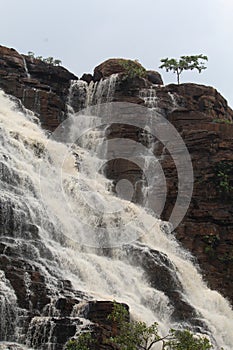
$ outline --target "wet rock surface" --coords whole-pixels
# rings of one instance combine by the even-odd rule
[[[211,288],[218,290],[233,303],[232,285],[233,277],[232,251],[233,243],[233,203],[232,199],[233,169],[233,111],[227,104],[227,102],[214,88],[195,84],[186,84],[176,85],[172,84],[164,87],[153,87],[156,98],[156,107],[175,127],[182,137],[187,147],[191,157],[194,174],[194,186],[192,198],[189,208],[183,220],[176,229],[176,236],[183,246],[193,253],[203,271],[205,279]],[[172,158],[163,146],[158,144],[157,153],[166,178],[167,190],[167,197],[165,207],[162,214],[162,219],[168,220],[176,201],[178,185],[177,171]],[[125,177],[135,185],[135,193],[133,198],[140,202],[141,194],[137,184],[142,176],[141,169],[128,161],[119,158],[109,162],[106,171],[107,176],[117,182]],[[108,131],[108,138],[125,138],[140,142],[145,138],[145,132],[133,126],[126,125],[112,124]],[[222,185],[220,172],[227,174],[227,184]],[[130,101],[135,94],[135,101],[139,93],[135,92],[128,98],[125,94],[123,100]],[[139,104],[144,102],[140,99]]]
[[[157,108],[178,130],[185,142],[191,156],[194,173],[194,189],[191,203],[188,212],[176,231],[176,236],[184,247],[191,251],[196,258],[210,287],[219,291],[233,303],[232,285],[233,277],[233,208],[231,187],[233,171],[227,173],[228,188],[221,185],[219,173],[233,164],[233,127],[232,123],[233,113],[226,101],[214,88],[195,84],[188,84],[160,86],[161,80],[157,73],[149,71],[146,79],[138,77],[119,80],[116,85],[114,100],[144,104],[143,98],[140,94],[141,89],[153,89],[158,99]],[[51,256],[47,249],[39,239],[37,228],[33,226],[25,215],[28,209],[14,208],[10,199],[0,203],[0,268],[4,273],[2,277],[6,282],[6,290],[8,285],[13,287],[14,293],[6,303],[6,315],[14,322],[15,315],[14,310],[15,304],[20,309],[21,341],[34,348],[46,349],[54,345],[58,350],[63,348],[65,342],[83,327],[83,318],[93,322],[99,343],[112,332],[114,326],[106,322],[107,316],[112,311],[113,303],[105,301],[97,302],[90,301],[91,297],[73,289],[69,281],[60,279],[54,275],[56,293],[47,280],[45,273],[33,260],[33,251],[32,246],[39,247],[42,256]],[[77,80],[76,76],[61,67],[55,67],[38,60],[19,54],[15,50],[0,46],[0,87],[7,93],[19,98],[25,107],[37,113],[44,128],[53,131],[66,116],[66,103],[71,80]],[[181,287],[172,274],[172,269],[166,256],[162,256],[156,251],[142,251],[140,247],[132,249],[128,247],[133,264],[140,262],[144,269],[148,280],[166,294],[177,308],[173,315],[174,319],[179,320],[193,319],[193,324],[199,324],[194,311],[177,291]],[[175,202],[177,194],[177,172],[171,156],[165,150],[160,161],[167,180],[167,201],[161,218],[168,220]],[[110,162],[106,170],[107,175],[116,182],[126,177],[134,184],[142,180],[142,171],[132,163],[121,159]],[[130,138],[140,143],[143,139],[143,131],[132,126],[115,124],[108,129],[108,137]],[[110,62],[96,68],[93,76],[88,73],[81,78],[89,84],[93,79],[97,81],[114,73],[121,73],[116,63]],[[0,163],[1,179],[6,182],[11,176],[12,185],[17,186],[17,176],[9,174],[9,170]],[[32,241],[29,249],[23,244],[19,245],[17,240],[23,234],[25,239]],[[134,201],[140,203],[142,195],[140,186],[135,190]],[[13,327],[8,330],[8,340],[14,340]],[[9,345],[10,350],[21,349],[16,345]],[[164,146],[158,145],[157,151],[160,155]],[[100,349],[110,349],[108,345],[101,345]],[[88,305],[84,309],[80,306],[84,301]],[[1,339],[6,340],[5,334],[1,334],[0,326]],[[159,279],[162,274],[165,279]]]
[[[10,94],[20,99],[25,107],[36,113],[40,118],[43,127],[48,130],[52,131],[65,119],[67,111],[66,108],[66,100],[70,84],[70,80],[74,80],[78,79],[75,75],[71,73],[63,67],[55,66],[47,64],[41,60],[32,58],[28,56],[19,54],[16,50],[0,46],[0,88],[4,90],[7,94]]]

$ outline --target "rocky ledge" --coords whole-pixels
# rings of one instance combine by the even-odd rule
[[[48,130],[54,130],[59,123],[65,119],[66,115],[66,100],[71,79],[79,79],[63,67],[50,65],[38,59],[32,58],[28,56],[19,54],[16,50],[0,46],[0,88],[2,89],[7,93],[19,98],[27,109],[31,110],[39,116],[43,127]]]

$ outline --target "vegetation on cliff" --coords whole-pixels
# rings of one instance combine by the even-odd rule
[[[177,75],[177,83],[180,84],[180,77],[181,73],[185,70],[192,70],[197,69],[200,74],[202,70],[203,70],[207,68],[204,64],[203,60],[204,61],[208,61],[208,57],[202,54],[198,55],[186,56],[181,56],[179,60],[178,60],[174,58],[167,58],[161,59],[162,65],[158,68],[165,68],[166,72],[171,71]]]
[[[35,56],[35,54],[33,52],[29,51],[28,54],[29,57],[33,59],[37,59],[42,61],[48,64],[56,66],[60,66],[62,63],[62,61],[58,59],[55,59],[52,57],[43,58],[42,56]]]
[[[134,78],[138,76],[139,77],[145,77],[146,75],[146,69],[136,60],[132,61],[132,60],[119,59],[119,63],[122,67],[124,70],[124,74],[126,78]]]
[[[197,336],[188,330],[179,330],[171,329],[166,336],[160,336],[158,328],[158,323],[154,322],[151,326],[147,326],[145,322],[137,321],[133,321],[129,322],[129,314],[127,309],[121,304],[115,302],[112,313],[107,317],[112,324],[116,324],[116,328],[111,337],[104,339],[104,343],[114,346],[115,345],[117,349],[126,350],[150,350],[156,342],[161,344],[161,350],[206,350],[214,348],[206,337]],[[86,350],[98,348],[98,344],[90,332],[85,332],[80,334],[77,340],[71,340],[67,343],[66,350]]]
[[[220,191],[221,192],[227,194],[229,194],[233,192],[233,181],[232,177],[233,171],[233,161],[222,161],[218,163],[215,170],[216,170],[217,176],[217,184]]]

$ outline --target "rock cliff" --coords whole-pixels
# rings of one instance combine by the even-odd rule
[[[196,258],[210,287],[218,290],[233,303],[232,285],[233,279],[233,202],[232,198],[233,192],[233,111],[217,90],[211,87],[189,83],[188,84],[161,86],[162,82],[161,78],[156,79],[156,85],[151,86],[151,81],[137,77],[119,80],[115,90],[114,101],[122,101],[149,105],[144,102],[154,96],[156,100],[156,107],[176,128],[185,142],[191,156],[194,173],[194,191],[189,209],[184,219],[176,230],[176,236],[185,248],[191,251]],[[177,196],[177,186],[178,182],[176,169],[172,159],[167,151],[161,161],[166,178],[168,191],[166,204],[161,218],[168,220]],[[124,159],[118,159],[111,162],[107,168],[107,176],[116,181],[122,178],[126,178],[135,184],[142,178],[142,172],[135,164]],[[125,125],[112,125],[109,129],[108,138],[128,138],[139,142],[143,139],[142,132],[133,126]],[[99,65],[95,70],[99,76],[104,76],[118,72],[123,72],[113,61],[113,71],[110,70],[111,59]],[[142,92],[149,88],[146,94],[146,100]],[[140,201],[140,195],[135,200]]]
[[[183,84],[181,85],[170,85],[163,87],[158,86],[154,88],[158,98],[157,107],[165,114],[167,119],[176,127],[185,142],[191,156],[194,173],[194,188],[191,202],[187,214],[176,230],[176,236],[185,248],[191,251],[196,258],[203,271],[206,280],[211,288],[219,290],[233,303],[233,296],[231,287],[233,279],[233,249],[233,205],[232,194],[233,174],[233,126],[232,122],[233,114],[226,101],[214,88],[195,84]],[[167,187],[167,198],[162,218],[168,220],[177,197],[177,188],[178,182],[176,168],[170,156],[167,151],[160,161],[166,177]],[[118,159],[111,162],[107,170],[108,176],[117,182],[120,178],[125,177],[130,181],[135,183],[142,177],[141,170],[133,164],[123,159]],[[113,125],[109,130],[109,137],[128,138],[140,142],[142,138],[141,132],[134,127],[118,125]],[[123,101],[136,101],[138,94],[133,94],[127,98],[125,93]],[[117,95],[125,89],[121,87],[116,93],[116,100],[122,99]],[[162,148],[161,144],[160,153]]]
[[[195,84],[186,84],[162,86],[162,80],[158,72],[148,71],[142,76],[123,78],[125,71],[116,59],[111,59],[95,68],[93,75],[87,73],[81,78],[89,84],[116,73],[120,73],[120,78],[117,82],[113,100],[145,104],[143,91],[148,90],[156,97],[157,107],[176,128],[184,140],[191,156],[194,172],[194,188],[192,200],[188,212],[176,231],[176,236],[183,246],[195,256],[210,287],[219,291],[233,303],[233,293],[232,289],[233,275],[233,208],[232,204],[233,172],[233,112],[225,100],[214,88]],[[14,288],[19,308],[29,310],[28,315],[22,315],[22,325],[26,333],[33,332],[33,317],[47,318],[48,325],[36,330],[38,337],[32,338],[30,346],[37,347],[43,342],[43,335],[45,331],[56,339],[56,349],[62,349],[65,341],[75,334],[76,326],[83,321],[73,315],[73,311],[82,301],[86,301],[85,317],[97,324],[96,332],[101,336],[112,329],[103,322],[113,305],[107,302],[93,303],[90,297],[74,290],[68,281],[57,280],[59,295],[50,290],[41,271],[34,265],[27,264],[19,253],[13,240],[15,228],[14,222],[8,221],[7,225],[12,234],[12,241],[8,244],[0,243],[0,268],[5,272],[5,276]],[[71,80],[78,80],[76,76],[62,67],[55,67],[24,55],[20,55],[17,51],[0,46],[0,87],[7,93],[19,98],[24,106],[37,114],[44,128],[52,132],[66,117],[68,94]],[[177,172],[173,161],[166,149],[160,161],[166,177],[168,193],[162,219],[168,219],[175,202],[177,194]],[[142,171],[133,164],[122,159],[118,159],[108,165],[106,172],[107,176],[116,182],[122,178],[128,178],[133,184],[142,178]],[[128,138],[141,142],[142,138],[142,131],[130,126],[116,124],[109,127],[108,137]],[[161,274],[165,274],[165,267],[159,267],[155,264],[157,252],[153,251],[150,255],[144,252],[145,270],[151,283]],[[167,271],[167,286],[161,285],[160,290],[171,297],[173,304],[178,303],[176,283]],[[186,304],[181,301],[176,315],[177,319],[184,319],[188,315],[193,315],[193,310]],[[23,227],[24,231],[30,233],[30,239],[36,239],[38,233],[35,227]],[[0,224],[6,226],[4,212],[0,210]],[[134,251],[131,258],[136,262],[142,253]],[[25,278],[25,270],[30,281],[30,289]],[[140,194],[134,200],[140,202]],[[15,314],[12,309],[12,321]],[[13,328],[8,330],[10,335]],[[42,251],[47,248],[41,247]]]
[[[66,100],[70,84],[70,80],[78,78],[75,75],[67,71],[65,68],[57,66],[49,65],[39,59],[35,59],[28,56],[19,54],[16,50],[0,46],[0,87],[8,94],[10,94],[20,99],[25,107],[39,115],[43,127],[48,130],[54,130],[59,123],[65,119],[66,115]]]

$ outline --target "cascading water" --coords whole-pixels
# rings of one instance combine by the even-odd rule
[[[145,103],[145,105],[149,108],[157,108],[158,104],[158,97],[156,95],[156,90],[152,87],[149,89],[141,89],[139,92],[139,97],[143,99]]]
[[[73,113],[79,111],[84,108],[91,105],[99,105],[105,102],[111,102],[114,95],[115,88],[118,78],[118,74],[113,74],[107,79],[102,79],[98,82],[93,82],[88,83],[82,80],[72,80],[70,86],[67,104],[68,106],[68,112]]]
[[[161,118],[166,120],[166,115],[160,105],[160,100],[156,92],[156,87],[152,87],[150,88],[144,88],[139,91],[139,97],[144,101],[144,105],[150,110],[154,112],[147,119],[147,124],[144,128],[140,140],[148,146],[146,147],[150,150],[149,155],[144,155],[144,163],[143,172],[148,174],[149,178],[152,180],[148,186],[146,179],[143,180],[142,192],[143,194],[143,206],[150,209],[155,213],[161,213],[163,209],[163,204],[165,204],[166,196],[165,191],[159,191],[160,188],[166,189],[165,180],[162,171],[158,171],[160,166],[160,162],[166,153],[166,144],[162,144],[153,134],[153,128],[155,124],[155,120],[157,117],[159,125]],[[178,106],[175,95],[168,91],[167,96],[170,103],[169,111],[171,112],[177,108]],[[150,200],[151,197],[154,200]]]
[[[31,77],[29,73],[26,61],[24,57],[22,55],[23,63],[24,67],[27,78],[30,79]]]
[[[74,123],[70,130],[80,123],[87,123],[92,131],[92,136],[88,138],[82,137],[79,143],[72,146],[52,140],[48,141],[47,137],[40,127],[27,118],[22,112],[18,112],[13,102],[0,92],[0,112],[1,142],[0,151],[1,199],[1,243],[5,248],[1,255],[6,256],[8,251],[14,252],[23,258],[28,265],[34,263],[36,273],[43,274],[46,286],[55,302],[62,293],[59,281],[70,280],[74,288],[84,293],[75,297],[86,300],[90,297],[124,302],[128,304],[135,318],[142,319],[149,323],[156,321],[160,324],[161,332],[165,334],[171,326],[176,328],[179,324],[192,327],[210,336],[216,350],[223,346],[225,350],[231,350],[233,341],[232,326],[233,313],[227,301],[216,292],[208,289],[194,266],[188,253],[182,250],[171,234],[161,227],[166,225],[139,206],[116,197],[109,191],[110,181],[97,171],[104,161],[97,158],[96,153],[102,142],[102,137],[93,137],[92,118],[79,115],[73,117]],[[41,308],[39,316],[32,319],[26,335],[22,326],[24,311],[16,306],[17,301],[13,289],[2,271],[1,276],[0,308],[5,316],[5,320],[0,327],[1,340],[12,340],[27,344],[35,349],[54,349],[53,328],[57,315],[52,306]],[[190,317],[185,320],[176,309],[177,305],[189,305]],[[47,323],[47,343],[39,344],[41,329]],[[29,299],[31,281],[25,266],[25,276]],[[145,235],[148,225],[154,228]],[[107,246],[108,254],[101,247]],[[113,247],[109,250],[109,238]],[[59,178],[62,170],[62,184]],[[127,242],[119,247],[121,241]],[[123,208],[123,215],[118,213]],[[96,214],[97,211],[105,214]]]
[[[160,171],[159,176],[155,175],[159,172],[156,169],[160,163],[158,162],[161,158],[163,153],[156,157],[154,156],[158,153],[160,146],[159,141],[154,139],[152,131],[154,119],[158,114],[158,116],[162,115],[162,111],[159,107],[159,99],[156,94],[156,89],[152,87],[148,89],[141,89],[139,92],[139,96],[144,102],[145,106],[152,110],[157,112],[151,114],[150,118],[148,118],[147,124],[144,129],[141,136],[141,141],[145,143],[150,151],[150,155],[144,156],[144,168],[143,166],[144,173],[147,173],[150,179],[153,179],[148,187],[146,179],[144,179],[142,189],[143,198],[142,203],[144,207],[152,209],[154,213],[163,211],[161,210],[161,206],[165,199],[166,198],[158,198],[158,201],[153,199],[157,197],[154,194],[158,193],[158,188],[164,185],[160,183],[166,180],[162,176]],[[152,194],[153,201],[148,200],[150,199],[149,193]],[[163,145],[163,151],[165,148]],[[166,196],[165,192],[163,196]]]

